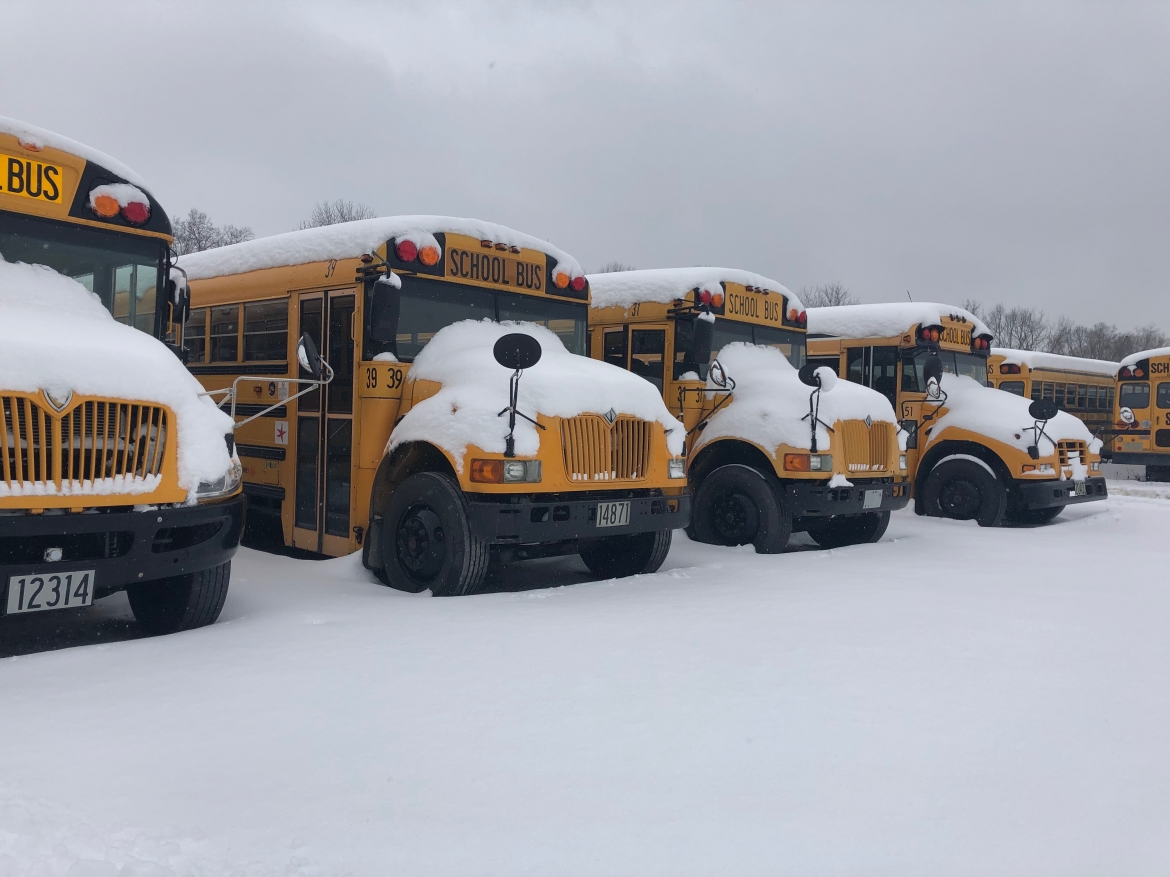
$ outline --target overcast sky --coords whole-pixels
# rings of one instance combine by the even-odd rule
[[[1056,2],[703,4],[331,2],[132,3],[5,0],[0,58],[0,112],[66,134],[112,154],[144,175],[172,217],[198,206],[219,223],[249,225],[261,236],[293,229],[317,201],[342,197],[366,203],[380,213],[444,213],[493,220],[551,240],[594,270],[612,259],[642,267],[720,265],[755,270],[795,289],[840,280],[863,301],[920,300],[1022,303],[1081,320],[1170,326],[1170,4]]]

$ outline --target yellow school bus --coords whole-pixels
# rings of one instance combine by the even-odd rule
[[[814,375],[798,372],[805,360],[806,328],[804,308],[796,297],[776,281],[745,271],[719,268],[680,268],[589,275],[594,301],[590,311],[591,355],[648,380],[688,430],[688,476],[696,497],[689,534],[698,541],[728,545],[752,544],[760,554],[784,551],[792,532],[806,532],[821,545],[831,547],[877,541],[887,529],[891,510],[905,507],[909,498],[893,409],[875,393],[848,386],[822,392]],[[849,420],[830,412],[847,411]]]
[[[1170,481],[1170,347],[1137,352],[1119,362],[1116,383],[1114,417],[1113,463],[1145,466],[1147,481]]]
[[[1108,439],[1112,432],[1114,384],[1119,364],[1115,362],[1041,352],[992,347],[988,363],[988,385],[1028,399],[1046,399],[1081,420],[1093,435],[1104,441],[1103,452],[1107,452],[1111,446]]]
[[[256,417],[236,430],[251,516],[268,515],[285,545],[334,556],[362,549],[366,566],[395,588],[438,595],[469,594],[483,587],[488,563],[576,552],[598,575],[619,576],[653,571],[664,561],[673,529],[686,525],[690,510],[682,455],[682,429],[654,394],[643,392],[640,382],[584,358],[590,288],[576,260],[547,243],[496,224],[460,218],[391,217],[295,232],[184,257],[180,262],[191,282],[192,310],[183,335],[191,370],[210,389],[237,381],[236,416]],[[306,332],[335,376],[320,390],[270,410],[272,404],[292,399],[299,370],[293,342]],[[541,361],[505,368],[484,340],[520,332],[536,337]]]
[[[1066,505],[1106,498],[1106,485],[1100,474],[1100,443],[1083,424],[1048,401],[1030,403],[1009,393],[988,392],[988,365],[992,336],[986,325],[964,309],[932,303],[894,303],[811,309],[809,313],[809,358],[836,370],[841,377],[873,387],[894,403],[909,438],[907,452],[917,514],[975,520],[986,527],[1005,523],[1042,523],[1055,518]]]
[[[94,599],[125,589],[139,625],[150,633],[166,633],[212,623],[222,608],[244,519],[238,462],[232,453],[231,423],[201,392],[175,355],[174,334],[185,304],[168,281],[172,235],[167,215],[135,173],[108,156],[59,135],[0,116],[0,458],[0,612],[10,615],[90,605]]]

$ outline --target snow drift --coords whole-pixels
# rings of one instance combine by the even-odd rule
[[[642,302],[668,303],[684,296],[693,289],[706,287],[713,291],[719,288],[721,282],[731,282],[764,289],[782,294],[787,298],[789,307],[804,309],[797,296],[777,281],[748,271],[715,267],[687,267],[681,268],[637,270],[588,275],[591,292],[591,305],[598,308],[614,306],[629,307]]]
[[[112,157],[75,140],[15,119],[0,116],[0,133],[11,135],[24,144],[41,149],[48,147],[76,155],[109,171],[135,186],[145,189],[149,188],[141,177],[128,167]]]
[[[1004,363],[1025,365],[1031,368],[1044,368],[1090,372],[1112,377],[1116,375],[1119,366],[1118,362],[1069,356],[1044,352],[992,347],[989,352],[993,356],[999,355],[1004,357]]]
[[[173,410],[177,423],[179,483],[192,496],[200,481],[216,481],[229,467],[231,462],[223,436],[232,430],[232,420],[209,399],[198,395],[203,389],[165,345],[138,330],[116,322],[97,297],[75,281],[45,266],[0,261],[0,389],[34,393],[44,389],[63,395],[67,392],[162,404]],[[146,493],[155,488],[154,482],[127,485],[126,492]]]
[[[1125,366],[1132,366],[1144,359],[1159,357],[1170,355],[1170,347],[1161,347],[1138,352],[1129,355],[1124,358],[1117,365],[1119,368]]]
[[[807,310],[809,335],[827,335],[850,338],[885,337],[902,334],[916,324],[939,325],[944,316],[959,317],[974,325],[974,335],[992,334],[986,324],[972,313],[962,308],[950,305],[927,302],[897,302],[813,308]]]
[[[460,471],[468,444],[492,453],[503,453],[509,423],[498,412],[508,404],[510,371],[494,361],[493,346],[500,337],[517,331],[536,337],[542,348],[541,360],[533,367],[524,371],[519,383],[518,410],[534,418],[539,414],[567,419],[584,413],[604,414],[612,408],[614,412],[661,423],[666,431],[668,447],[674,456],[683,453],[685,427],[670,414],[655,387],[644,379],[611,365],[569,353],[555,333],[534,323],[478,321],[457,322],[440,330],[419,354],[410,368],[410,380],[429,380],[443,384],[440,392],[414,406],[395,428],[386,451],[411,441],[428,441],[452,454]],[[541,431],[523,419],[517,418],[514,447],[518,456],[534,456],[539,448]]]
[[[735,341],[721,349],[717,358],[735,384],[732,401],[716,413],[702,432],[696,449],[718,438],[743,438],[770,452],[781,444],[804,449],[810,448],[811,432],[808,420],[800,420],[808,413],[811,388],[800,381],[796,370],[779,349]],[[886,397],[868,388],[842,380],[825,380],[821,394],[818,419],[831,425],[841,420],[864,420],[867,416],[875,420],[897,424],[894,411]],[[831,452],[833,433],[818,425],[817,444],[819,452]],[[708,377],[707,388],[713,390],[719,389]],[[899,432],[900,445],[904,448],[905,434]]]

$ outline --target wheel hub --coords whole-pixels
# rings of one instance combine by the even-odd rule
[[[428,582],[434,579],[442,569],[446,556],[445,536],[442,521],[436,512],[428,506],[420,504],[409,508],[400,520],[396,536],[398,558],[405,571],[418,582]]]
[[[727,493],[716,499],[711,508],[711,525],[717,536],[727,544],[737,545],[749,542],[755,537],[759,524],[759,511],[749,497],[736,493]]]
[[[941,509],[946,516],[962,520],[967,520],[977,516],[981,503],[980,494],[977,486],[964,479],[956,479],[947,483],[943,488],[939,497]]]

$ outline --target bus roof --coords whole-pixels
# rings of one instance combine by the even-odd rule
[[[592,296],[592,305],[599,308],[616,306],[627,307],[646,302],[667,303],[685,297],[687,293],[706,284],[717,285],[721,282],[730,282],[780,293],[786,297],[790,306],[803,310],[803,306],[795,295],[781,284],[764,276],[743,270],[714,267],[688,267],[665,269],[650,269],[594,274],[588,275]]]
[[[990,331],[984,322],[965,309],[949,305],[927,302],[897,302],[813,308],[807,309],[809,335],[825,335],[851,338],[888,337],[905,333],[916,325],[939,325],[945,316],[961,317],[974,325],[973,335],[991,335]]]
[[[1142,360],[1157,357],[1170,356],[1170,347],[1161,347],[1138,352],[1125,357],[1117,364],[1119,368],[1123,366],[1132,365]]]
[[[1117,362],[1063,355],[1044,352],[992,347],[990,351],[991,356],[1004,356],[1004,363],[1025,365],[1032,369],[1043,368],[1094,373],[1111,377],[1115,376],[1119,366]]]
[[[285,233],[182,256],[178,262],[191,280],[239,274],[261,269],[284,267],[337,259],[357,258],[376,249],[392,238],[441,233],[461,234],[481,240],[537,250],[550,256],[574,278],[584,273],[576,259],[545,241],[497,224],[474,219],[431,215],[407,215],[360,220]]]
[[[112,157],[75,140],[27,123],[0,115],[0,132],[15,137],[18,141],[42,148],[47,147],[69,153],[77,156],[123,178],[126,182],[149,191],[149,187],[141,177],[131,169]]]

